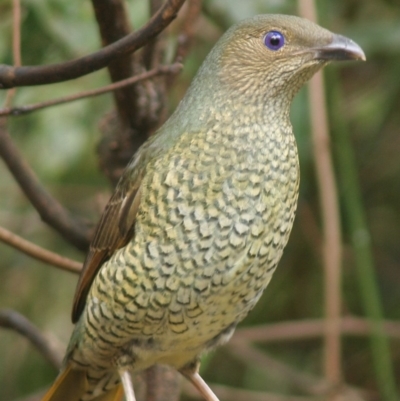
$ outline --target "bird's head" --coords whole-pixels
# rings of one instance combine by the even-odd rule
[[[319,69],[331,61],[342,60],[365,60],[365,56],[361,48],[350,39],[333,33],[307,20],[298,17],[285,15],[260,15],[240,22],[229,29],[220,39],[206,58],[188,91],[175,116],[179,116],[181,123],[193,130],[199,129],[204,125],[206,120],[228,120],[244,118],[247,122],[250,117],[257,120],[277,117],[278,113],[288,120],[291,100],[304,83]],[[268,113],[264,112],[268,107]]]
[[[221,81],[231,86],[235,92],[254,91],[266,91],[268,96],[277,96],[283,92],[291,99],[301,86],[319,69],[331,61],[342,60],[365,60],[365,56],[361,48],[354,42],[346,37],[335,34],[305,19],[293,16],[283,15],[260,15],[240,22],[232,27],[221,39],[217,46],[214,56],[218,65],[217,71]]]

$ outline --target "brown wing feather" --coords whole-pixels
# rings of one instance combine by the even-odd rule
[[[149,162],[160,155],[174,143],[173,136],[168,136],[168,142],[162,136],[152,135],[138,151],[129,164],[108,203],[103,214],[100,219],[80,276],[75,294],[72,313],[72,320],[75,324],[84,308],[88,292],[95,277],[103,263],[110,258],[115,251],[123,247],[133,238],[136,215],[139,208],[141,195],[140,187]]]
[[[101,217],[97,227],[79,279],[74,298],[72,314],[72,320],[74,324],[77,321],[84,307],[87,295],[94,278],[103,263],[118,249],[126,245],[132,238],[134,234],[134,226],[136,215],[140,202],[140,191],[141,175],[139,175],[133,183],[128,180],[122,180],[111,197]]]

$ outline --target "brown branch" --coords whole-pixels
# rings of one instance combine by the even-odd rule
[[[0,327],[13,330],[20,334],[29,340],[34,347],[40,352],[48,362],[56,368],[59,369],[61,365],[63,357],[63,353],[60,349],[60,347],[42,333],[26,318],[17,312],[12,310],[2,309],[0,312]]]
[[[154,365],[140,374],[145,384],[145,397],[142,398],[147,401],[166,401],[164,400],[172,401],[180,399],[181,387],[180,385],[181,381],[181,375],[172,367],[164,365]]]
[[[0,122],[0,156],[4,161],[22,190],[38,212],[43,221],[60,233],[64,238],[79,249],[85,251],[88,247],[92,233],[92,228],[85,222],[74,217],[54,198],[53,198],[41,184],[30,167],[25,161],[6,130],[5,121],[3,118]]]
[[[316,170],[323,227],[323,254],[326,322],[325,340],[324,370],[327,379],[334,383],[339,383],[342,377],[341,356],[340,327],[341,301],[341,261],[342,253],[340,216],[336,183],[330,147],[328,121],[327,115],[323,77],[320,71],[311,80],[309,84],[309,97],[314,159],[316,164]],[[316,22],[317,17],[314,0],[299,0],[300,15]]]
[[[184,18],[184,23],[181,31],[178,37],[178,43],[174,58],[175,61],[182,63],[184,59],[185,59],[191,48],[196,30],[196,22],[200,15],[202,8],[203,0],[188,0],[187,7]],[[167,86],[171,87],[174,81],[175,75],[170,75],[167,79]]]
[[[66,271],[79,274],[82,267],[82,263],[78,262],[42,248],[26,240],[4,228],[0,226],[0,241],[9,245],[31,257],[59,268]]]
[[[302,371],[301,372],[257,349],[245,341],[236,340],[234,338],[229,342],[227,347],[231,354],[237,356],[240,360],[253,367],[257,367],[262,371],[267,372],[270,377],[275,376],[287,381],[293,386],[296,386],[299,390],[315,396],[328,396],[340,393],[349,397],[345,399],[352,399],[360,401],[365,399],[368,395],[365,391],[345,384],[341,385],[333,384],[327,380]]]
[[[13,108],[6,108],[0,109],[0,116],[5,116],[9,115],[16,116],[24,115],[37,110],[78,100],[99,95],[113,91],[153,77],[162,74],[174,74],[182,69],[182,65],[178,63],[165,66],[161,66],[152,70],[129,78],[100,88],[81,92],[77,94],[71,95],[56,99],[46,101],[29,105],[12,107]]]
[[[298,341],[319,338],[324,334],[325,326],[324,320],[319,319],[317,320],[306,320],[291,322],[287,322],[263,325],[246,328],[240,328],[235,331],[234,339],[242,341],[248,341],[264,343],[275,342]],[[373,329],[373,324],[365,318],[350,317],[343,317],[340,321],[341,335],[364,336],[369,335]],[[387,321],[383,323],[386,335],[395,339],[400,340],[400,323],[395,321]]]
[[[21,66],[22,62],[21,53],[21,28],[20,30],[21,22],[21,9],[20,0],[13,0],[13,40],[12,38],[13,44],[13,58],[14,66]]]
[[[21,66],[21,7],[20,0],[13,0],[13,27],[12,42],[13,64],[15,68]],[[16,92],[15,88],[8,90],[6,97],[5,104],[6,108],[11,105]]]
[[[274,394],[274,393],[249,390],[211,383],[210,386],[220,400],[239,401],[318,401],[323,401],[323,398],[319,397],[305,396],[298,396]],[[183,393],[193,399],[204,399],[201,395],[189,382],[185,381],[182,387]]]
[[[102,41],[103,46],[109,45],[128,35],[132,31],[126,11],[125,5],[123,0],[92,0],[92,2]],[[135,122],[131,119],[138,107],[138,99],[136,91],[134,87],[130,86],[121,88],[114,92],[114,98],[120,122],[124,126],[130,126]],[[132,55],[128,54],[114,60],[108,65],[108,69],[112,82],[117,82],[127,79],[135,74],[132,63]]]
[[[164,46],[160,46],[160,39],[165,35],[165,31],[156,37],[149,41],[143,49],[143,53],[142,55],[140,64],[147,69],[156,67],[157,65],[161,63],[163,56],[165,51]],[[149,0],[150,15],[154,15],[161,6],[163,0]]]
[[[69,80],[91,73],[107,66],[111,62],[117,58],[132,53],[144,45],[163,30],[176,17],[177,13],[185,0],[167,0],[162,7],[149,21],[144,27],[107,46],[96,52],[78,59],[72,60],[67,62],[43,66],[36,66],[14,67],[6,65],[0,65],[0,88],[6,88],[34,85],[47,84]]]
[[[182,30],[178,37],[178,44],[174,60],[177,62],[182,62],[187,55],[189,51],[195,34],[196,22],[200,15],[202,8],[202,0],[188,0],[187,8],[186,13],[184,18],[184,22]]]

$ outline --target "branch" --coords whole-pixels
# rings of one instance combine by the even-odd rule
[[[342,395],[349,395],[349,398],[343,397],[343,399],[352,399],[360,401],[365,399],[365,391],[345,384],[341,385],[340,388],[327,380],[313,375],[303,371],[299,371],[259,350],[252,346],[248,342],[238,340],[234,338],[228,343],[227,348],[231,354],[236,356],[245,363],[253,367],[258,367],[261,371],[268,372],[270,377],[279,377],[280,380],[286,380],[292,386],[296,386],[298,390],[302,391],[315,396],[322,396],[327,400],[326,396],[334,394],[338,392]]]
[[[178,37],[178,43],[177,48],[175,52],[174,61],[182,63],[185,58],[189,52],[193,43],[194,36],[195,34],[196,22],[199,17],[201,13],[202,7],[202,0],[188,0],[186,12],[185,13],[183,26],[181,31]],[[174,81],[176,74],[167,77],[167,87],[170,88]]]
[[[82,263],[78,262],[47,250],[32,243],[2,227],[0,227],[0,241],[1,241],[9,245],[31,257],[59,268],[66,271],[74,273],[80,273],[82,267]]]
[[[165,31],[160,35],[150,40],[143,49],[142,58],[141,56],[140,64],[147,69],[156,67],[157,65],[161,63],[165,55],[165,49],[166,45],[165,38]],[[154,15],[162,5],[163,0],[148,0],[149,6],[150,15]]]
[[[20,0],[13,0],[13,18],[12,41],[12,45],[13,63],[14,67],[21,67],[21,7]],[[16,92],[15,87],[7,92],[5,102],[5,106],[7,107],[11,105],[13,101]]]
[[[4,161],[22,190],[40,215],[42,220],[57,231],[69,242],[81,250],[87,250],[92,234],[92,228],[85,222],[74,217],[54,198],[53,198],[41,184],[30,167],[25,161],[7,132],[4,119],[0,121],[0,156]]]
[[[320,397],[304,396],[297,396],[277,394],[262,391],[247,390],[239,388],[236,388],[224,385],[211,383],[210,386],[220,400],[239,401],[315,401],[322,401]],[[192,399],[196,399],[203,400],[203,398],[199,392],[195,390],[193,386],[188,381],[184,381],[182,388],[185,395],[188,395]]]
[[[107,46],[100,50],[84,57],[66,62],[44,66],[37,66],[15,67],[4,65],[0,65],[0,88],[10,88],[20,86],[25,86],[47,84],[65,81],[80,77],[105,67],[111,62],[117,58],[122,57],[135,51],[143,46],[151,39],[161,32],[176,17],[177,13],[185,0],[167,0],[163,6],[149,21],[144,27]]]
[[[6,108],[0,109],[0,116],[5,116],[10,115],[15,116],[19,116],[27,114],[37,110],[78,100],[99,95],[125,87],[161,74],[175,74],[182,69],[182,65],[178,63],[174,63],[173,65],[161,66],[152,70],[129,78],[100,88],[81,92],[80,93],[60,98],[24,106],[18,106],[10,108]]]
[[[316,338],[320,338],[324,333],[324,320],[319,319],[313,320],[306,320],[290,322],[277,323],[237,329],[233,338],[243,341],[248,341],[264,343],[274,342],[297,341]],[[352,317],[343,317],[340,321],[340,330],[343,335],[361,336],[370,335],[374,328],[374,324],[367,319]],[[386,335],[396,339],[400,339],[400,322],[392,321],[386,321],[383,325]]]
[[[188,0],[187,8],[184,20],[183,28],[181,32],[178,37],[178,45],[175,56],[175,60],[181,63],[188,53],[190,49],[193,39],[195,32],[196,22],[200,15],[202,8],[202,0]]]
[[[20,0],[13,0],[13,36],[12,40],[13,44],[12,46],[13,50],[13,58],[14,66],[20,67],[22,63],[21,52],[21,7]]]
[[[341,229],[336,180],[333,165],[329,135],[329,128],[325,98],[325,92],[322,72],[318,72],[309,82],[309,99],[314,159],[315,161],[323,230],[323,256],[325,301],[325,314],[326,320],[324,340],[325,344],[324,353],[324,370],[327,379],[333,383],[339,383],[342,376],[340,330],[341,300],[341,266],[342,248]],[[299,0],[300,15],[313,21],[317,20],[315,0]]]
[[[17,312],[12,310],[2,309],[0,312],[0,327],[13,330],[29,340],[34,347],[41,353],[48,362],[56,368],[59,369],[61,365],[63,357],[58,345],[57,345],[42,333],[27,319],[22,315]]]
[[[132,31],[123,0],[92,0],[92,2],[102,41],[102,45],[106,46],[117,41],[126,36]],[[123,126],[132,126],[134,122],[132,118],[138,107],[138,98],[135,87],[129,86],[114,92],[114,98],[120,121]],[[127,79],[135,74],[132,63],[133,58],[129,53],[123,57],[116,58],[108,65],[108,69],[112,82],[116,82]]]

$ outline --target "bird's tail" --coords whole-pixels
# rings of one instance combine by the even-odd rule
[[[68,365],[61,373],[41,401],[81,401],[83,396],[86,394],[88,386],[86,371],[73,369]],[[89,399],[91,401],[122,401],[123,389],[121,383],[111,389],[97,396]]]

